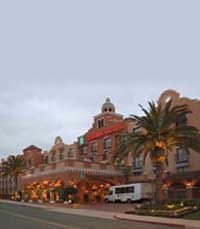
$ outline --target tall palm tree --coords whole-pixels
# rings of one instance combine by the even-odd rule
[[[2,178],[4,186],[3,184],[3,190],[4,190],[2,194],[3,194],[3,197],[6,193],[7,195],[8,189],[7,185],[5,185],[5,180],[8,179],[9,175],[7,169],[6,165],[7,166],[6,160],[5,162],[4,160],[1,164],[0,171],[0,177]]]
[[[7,159],[4,169],[4,173],[3,171],[4,176],[9,176],[14,178],[15,186],[15,191],[18,191],[18,178],[21,173],[22,173],[25,167],[25,162],[23,158],[20,155],[14,156],[13,155],[11,156]]]
[[[163,197],[162,194],[163,177],[164,173],[164,167],[168,165],[168,155],[174,151],[175,147],[182,147],[189,152],[190,149],[200,152],[200,134],[197,128],[190,126],[186,124],[182,125],[177,125],[178,118],[191,114],[191,112],[186,105],[180,105],[172,106],[172,101],[167,101],[164,105],[158,104],[153,103],[155,102],[149,102],[149,109],[145,109],[140,105],[141,108],[145,115],[141,116],[131,115],[131,117],[136,123],[136,127],[139,128],[139,131],[131,133],[126,134],[122,137],[116,154],[114,160],[118,163],[131,152],[132,152],[134,159],[142,152],[144,158],[143,160],[145,164],[146,156],[149,156],[156,168],[155,188],[155,192],[154,199],[155,203],[161,203]]]

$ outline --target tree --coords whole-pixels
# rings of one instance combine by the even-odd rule
[[[6,161],[4,161],[1,163],[0,170],[0,176],[3,180],[4,185],[5,183],[4,182],[8,177],[9,175],[7,170],[6,167],[7,164]],[[4,196],[7,192],[7,187],[8,189],[7,185],[5,188],[4,186],[3,196],[6,197]]]
[[[168,155],[173,152],[176,147],[182,147],[189,152],[191,149],[200,152],[200,134],[198,129],[185,123],[178,125],[177,120],[181,117],[185,117],[191,113],[191,112],[186,105],[180,105],[172,106],[172,101],[170,100],[163,105],[159,104],[155,104],[154,102],[149,102],[149,109],[145,109],[140,105],[141,108],[144,113],[144,116],[131,115],[131,117],[135,122],[137,131],[123,135],[121,138],[117,152],[115,156],[114,161],[118,163],[131,152],[132,152],[134,160],[140,153],[143,153],[143,162],[145,163],[146,158],[148,154],[152,162],[156,168],[155,189],[155,193],[154,198],[155,203],[161,203],[163,198],[162,190],[164,171],[164,166],[168,166]]]
[[[11,155],[13,156],[8,157],[7,161],[5,162],[4,173],[3,171],[4,176],[9,176],[14,178],[15,186],[15,191],[18,191],[18,178],[19,176],[23,171],[25,167],[25,162],[23,158],[19,155],[15,156]]]
[[[121,165],[121,171],[123,175],[125,183],[128,183],[129,181],[130,176],[131,178],[132,173],[131,166],[127,166],[123,165],[122,167]]]

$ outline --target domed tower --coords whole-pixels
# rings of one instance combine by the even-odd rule
[[[111,113],[115,113],[115,106],[111,103],[110,98],[106,98],[106,102],[102,105],[102,113],[108,113],[106,112]]]

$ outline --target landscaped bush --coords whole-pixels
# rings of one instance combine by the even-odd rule
[[[164,201],[162,204],[158,205],[152,204],[151,202],[143,204],[133,210],[128,211],[125,213],[130,214],[147,215],[154,216],[176,217],[180,217],[198,210],[200,209],[200,200],[181,200],[176,201]]]
[[[187,206],[189,207],[184,207],[177,209],[168,210],[164,209],[136,209],[132,211],[128,211],[125,213],[129,214],[146,215],[152,216],[156,216],[173,217],[180,217],[187,214],[191,213],[195,211],[197,211],[197,209],[193,207],[191,207]]]
[[[195,206],[199,208],[200,208],[200,199],[196,199],[198,200],[187,200],[183,201],[184,205],[187,206]]]

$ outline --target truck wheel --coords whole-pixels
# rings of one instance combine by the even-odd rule
[[[131,204],[133,202],[131,201],[133,200],[129,199],[128,198],[127,203]]]

